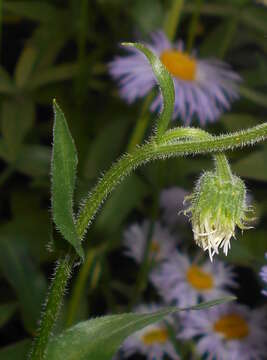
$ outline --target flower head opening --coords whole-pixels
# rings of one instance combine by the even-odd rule
[[[184,213],[191,213],[191,219],[195,241],[204,251],[208,251],[212,262],[214,254],[219,254],[219,249],[222,248],[225,255],[227,255],[230,248],[230,239],[235,236],[235,229],[237,225],[242,230],[248,228],[246,224],[248,220],[247,213],[251,209],[247,206],[246,195],[246,189],[242,180],[236,176],[233,175],[231,180],[227,181],[222,180],[216,172],[206,172],[201,176],[193,193],[190,197],[191,206]]]
[[[188,54],[184,49],[182,41],[179,41],[175,44],[171,44],[165,35],[161,30],[151,34],[152,41],[146,45],[159,57],[170,73],[173,78],[175,90],[175,102],[173,118],[180,118],[188,125],[195,116],[203,126],[208,121],[213,122],[226,110],[230,109],[231,103],[239,97],[239,92],[238,88],[241,80],[240,76],[231,69],[229,65],[216,59],[199,59],[195,56]],[[120,94],[127,102],[131,103],[137,99],[143,97],[152,90],[156,83],[153,72],[145,56],[137,50],[127,48],[129,54],[125,56],[117,56],[109,65],[109,70],[112,77],[119,81]],[[162,98],[160,93],[154,100],[151,106],[151,111],[156,111],[162,108]]]

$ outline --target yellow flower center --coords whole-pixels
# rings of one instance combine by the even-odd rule
[[[196,60],[192,58],[187,54],[176,50],[165,50],[167,51],[163,51],[160,57],[161,60],[171,74],[176,77],[183,80],[187,81],[191,81],[195,80],[196,76]]]
[[[216,321],[213,327],[216,332],[222,333],[227,340],[235,340],[245,338],[249,333],[249,328],[247,323],[244,318],[237,314],[228,314],[230,315],[225,315],[220,318],[220,319]]]
[[[213,288],[214,283],[212,275],[209,274],[205,272],[199,267],[195,265],[192,265],[188,270],[186,275],[187,279],[187,280],[193,288],[199,291],[204,291],[209,290]]]
[[[144,344],[148,346],[157,343],[161,344],[165,343],[168,339],[168,334],[166,329],[164,328],[157,328],[159,329],[154,329],[147,332],[142,336],[142,341],[143,339]]]

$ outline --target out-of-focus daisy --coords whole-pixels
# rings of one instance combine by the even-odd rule
[[[162,360],[165,354],[171,359],[178,360],[180,359],[173,346],[169,338],[168,330],[166,324],[167,323],[163,321],[155,324],[150,325],[139,331],[135,333],[125,340],[122,346],[122,351],[125,356],[128,357],[136,353],[142,354],[149,360]],[[155,304],[149,305],[140,305],[136,310],[136,312],[141,313],[149,313],[157,311],[161,309]]]
[[[182,188],[178,187],[171,187],[163,190],[160,195],[160,207],[162,208],[163,212],[163,218],[166,223],[170,226],[174,226],[178,223],[184,223],[186,222],[186,218],[182,215],[180,214],[185,196],[187,196],[188,192]]]
[[[266,359],[267,348],[266,335],[267,337],[266,326],[266,311],[262,309],[252,310],[245,306],[231,303],[232,304],[225,304],[198,311],[191,311],[182,317],[182,323],[183,329],[180,333],[179,338],[192,340],[195,336],[197,340],[196,350],[203,356],[206,355],[208,360],[257,360]]]
[[[230,292],[225,288],[230,287],[236,287],[237,285],[234,279],[234,273],[232,267],[226,265],[222,262],[218,261],[211,263],[207,261],[200,265],[191,262],[187,256],[181,254],[176,251],[168,261],[166,261],[152,271],[150,278],[152,282],[164,300],[168,303],[177,305],[180,307],[185,307],[197,304],[200,301],[207,301],[216,299],[228,294]]]
[[[211,122],[215,120],[226,110],[230,109],[230,103],[239,97],[238,85],[240,81],[239,75],[232,71],[229,65],[217,59],[199,59],[185,51],[182,40],[172,45],[161,30],[151,34],[152,42],[146,45],[157,55],[173,77],[175,90],[175,104],[173,118],[180,118],[188,125],[193,117],[197,117],[203,126],[207,121]],[[147,60],[144,54],[133,48],[127,48],[129,54],[126,56],[117,56],[109,65],[109,70],[112,77],[119,80],[120,94],[129,104],[137,99],[145,96],[154,86],[156,82],[152,69]],[[159,94],[152,103],[151,110],[154,111],[161,108],[162,104],[162,96]]]
[[[149,252],[149,256],[151,260],[157,263],[158,262],[168,259],[175,250],[176,246],[176,239],[169,233],[168,229],[162,226],[157,221],[152,228],[152,235],[149,234],[150,230],[150,224],[148,221],[144,221],[142,225],[136,224],[131,225],[124,233],[124,244],[126,248],[125,254],[134,259],[137,263],[141,263],[144,257],[147,241],[149,241],[149,236],[151,236]]]
[[[267,284],[267,265],[266,265],[264,266],[263,266],[260,272],[260,275],[264,283]],[[266,297],[267,295],[267,290],[262,290],[262,292]],[[266,252],[265,257],[267,260],[267,254]]]

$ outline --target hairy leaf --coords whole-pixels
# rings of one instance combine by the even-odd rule
[[[83,257],[83,252],[79,237],[78,237],[74,220],[73,207],[73,198],[76,176],[76,171],[78,160],[75,145],[73,140],[63,113],[54,100],[54,114],[55,112],[53,139],[52,170],[52,201],[53,219],[58,229],[66,240],[75,248],[79,256]]]
[[[149,325],[161,320],[166,316],[179,311],[192,309],[197,310],[220,304],[234,299],[232,296],[204,303],[185,309],[181,309],[174,307],[167,307],[157,312],[144,314],[130,313],[102,317],[82,322],[67,330],[57,337],[52,340],[48,348],[47,358],[51,360],[58,360],[64,358],[64,360],[69,360],[73,359],[78,360],[110,360],[123,341],[131,334]]]

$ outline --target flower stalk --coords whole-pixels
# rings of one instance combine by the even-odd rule
[[[148,58],[156,75],[161,88],[164,101],[164,108],[159,118],[156,130],[147,143],[122,156],[102,177],[84,202],[75,221],[76,233],[81,241],[99,209],[107,197],[124,178],[140,166],[150,161],[166,159],[165,158],[208,153],[214,154],[217,166],[217,176],[226,180],[231,178],[231,174],[229,166],[223,152],[248,145],[251,145],[267,138],[267,123],[259,125],[247,130],[219,136],[213,136],[202,130],[189,128],[178,128],[168,131],[167,128],[173,112],[174,98],[174,89],[171,77],[157,57],[141,44],[127,44],[137,48],[143,52]],[[69,254],[59,260],[41,321],[40,327],[30,355],[30,360],[41,360],[45,359],[47,348],[60,307],[71,271],[77,257],[71,248]]]
[[[87,228],[92,221],[102,203],[115,187],[118,184],[128,175],[139,166],[150,161],[172,157],[198,154],[205,153],[216,153],[234,149],[259,142],[267,138],[267,122],[244,131],[236,132],[232,134],[216,136],[206,140],[194,140],[176,141],[180,138],[180,134],[174,130],[166,134],[167,142],[164,142],[165,136],[163,135],[159,144],[152,138],[150,142],[136,149],[134,153],[125,155],[109,169],[90,194],[80,212],[77,222],[77,230],[81,239],[84,235]],[[170,137],[169,134],[172,134],[172,141],[169,141]]]
[[[186,128],[187,129],[180,128],[168,131],[161,137],[160,142],[155,141],[155,137],[151,137],[151,141],[136,149],[132,154],[126,154],[116,163],[110,168],[98,183],[88,197],[80,211],[76,224],[78,234],[81,239],[83,238],[89,225],[90,225],[103,202],[116,186],[128,175],[138,167],[150,161],[187,155],[193,155],[203,153],[215,153],[222,152],[249,145],[265,140],[267,137],[267,122],[244,131],[236,132],[232,134],[217,136],[207,135],[210,138],[198,140],[185,140],[181,141],[181,138],[186,138],[189,134],[193,134],[196,138],[198,131],[202,137],[205,132],[201,130]],[[70,273],[76,257],[67,256],[60,260],[52,283],[45,310],[41,323],[37,338],[34,344],[30,357],[31,360],[40,360],[45,359],[45,354],[51,332],[60,307]]]
[[[45,305],[45,309],[42,315],[39,328],[35,339],[33,343],[32,349],[29,355],[29,359],[34,360],[40,360],[45,359],[46,355],[47,346],[57,318],[59,314],[62,302],[65,292],[68,281],[71,275],[72,268],[76,257],[76,255],[67,255],[58,260],[54,275]]]

